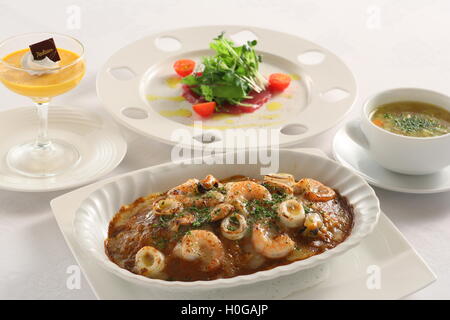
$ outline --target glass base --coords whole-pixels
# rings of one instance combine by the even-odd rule
[[[23,175],[34,177],[51,177],[66,172],[77,164],[80,160],[80,155],[77,149],[69,143],[56,139],[43,146],[39,146],[35,141],[15,146],[9,150],[6,160],[9,167],[14,171]]]

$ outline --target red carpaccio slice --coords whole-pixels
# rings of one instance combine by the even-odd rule
[[[242,103],[253,105],[251,107],[247,106],[233,105],[224,105],[220,113],[240,114],[243,113],[251,113],[257,110],[263,105],[270,99],[272,95],[270,91],[265,90],[259,93],[252,91],[248,94],[253,98],[243,100]],[[190,89],[188,85],[182,85],[182,95],[189,103],[195,104],[205,102],[205,100]]]

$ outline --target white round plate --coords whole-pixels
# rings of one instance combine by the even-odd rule
[[[56,137],[72,144],[80,151],[81,159],[77,165],[66,173],[47,178],[32,178],[20,175],[10,170],[6,163],[6,155],[9,149],[13,146],[35,138],[37,134],[38,120],[35,107],[25,107],[3,111],[0,115],[0,136],[8,138],[0,140],[0,189],[29,192],[45,192],[71,188],[89,183],[113,170],[122,160],[126,153],[127,145],[117,127],[106,123],[98,116],[79,109],[64,107],[50,106],[49,111],[49,138]]]
[[[388,190],[409,193],[422,194],[443,192],[450,190],[450,165],[438,173],[427,175],[409,175],[399,174],[385,169],[375,162],[364,149],[352,141],[345,132],[345,128],[341,128],[336,134],[333,143],[333,153],[335,159],[345,166],[355,171],[364,178],[372,185]]]
[[[278,139],[258,139],[258,147],[277,145],[285,146],[294,144],[321,133],[337,124],[349,111],[356,97],[356,83],[352,72],[339,58],[329,51],[311,42],[289,34],[259,28],[239,26],[204,26],[167,31],[141,39],[123,48],[114,54],[101,69],[97,78],[97,92],[105,107],[119,123],[143,135],[171,144],[178,143],[186,147],[195,148],[207,143],[209,147],[220,146],[226,147],[224,130],[256,128],[265,130],[274,129]],[[223,31],[237,44],[243,43],[247,40],[258,39],[257,50],[264,57],[260,69],[261,73],[266,76],[278,72],[290,74],[293,80],[286,91],[272,98],[270,102],[253,113],[232,116],[224,114],[216,114],[212,118],[203,120],[191,111],[192,107],[181,95],[181,84],[177,82],[172,66],[175,61],[182,58],[188,58],[199,62],[203,56],[212,55],[208,44]],[[175,140],[176,129],[182,129],[191,140],[179,142]],[[196,129],[201,124],[203,137],[209,137],[205,143]]]

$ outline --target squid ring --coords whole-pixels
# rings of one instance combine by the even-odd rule
[[[221,227],[221,232],[224,237],[230,240],[239,240],[243,238],[247,230],[247,224],[246,220],[244,216],[240,214],[233,214],[222,220]]]
[[[138,273],[144,276],[151,278],[157,278],[161,276],[162,272],[165,267],[165,258],[163,253],[151,246],[144,246],[136,253],[135,260],[135,268]]]

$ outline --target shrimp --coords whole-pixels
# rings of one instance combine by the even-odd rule
[[[291,195],[293,194],[293,188],[290,186],[280,182],[274,181],[264,181],[264,185],[269,189],[276,192],[282,191],[280,192],[285,193]]]
[[[240,214],[234,214],[229,216],[222,220],[221,227],[221,232],[224,237],[230,240],[239,240],[244,237],[247,230],[247,222],[244,216]]]
[[[220,240],[213,232],[205,230],[191,230],[189,233],[185,234],[179,243],[174,247],[173,253],[177,256],[185,260],[191,261],[200,260],[201,262],[201,270],[207,272],[213,271],[221,266],[225,256],[225,252],[222,244]]]
[[[225,198],[225,196],[221,193],[217,191],[208,191],[201,196],[202,197],[196,198],[191,198],[191,200],[185,203],[192,206],[201,207],[213,207],[223,202]]]
[[[302,203],[298,201],[293,199],[288,200],[284,201],[279,205],[277,212],[281,223],[285,226],[289,228],[294,228],[299,227],[303,225],[305,220],[305,212]]]
[[[240,246],[242,249],[243,256],[242,257],[242,262],[247,268],[252,269],[256,269],[262,266],[267,259],[267,258],[257,252],[256,251],[254,247],[250,237],[248,238],[244,238],[242,242],[241,240]]]
[[[229,215],[235,208],[230,204],[226,203],[222,203],[214,207],[211,213],[211,221],[217,221],[223,219]]]
[[[252,242],[254,247],[256,251],[266,257],[271,259],[275,259],[282,258],[288,255],[295,247],[295,242],[286,234],[280,234],[273,237],[270,234],[269,230],[260,224],[255,224],[253,228],[252,237]]]
[[[153,212],[157,215],[172,215],[179,212],[183,209],[183,204],[175,199],[170,198],[166,198],[158,201],[153,204]]]
[[[262,265],[266,260],[266,258],[262,255],[258,253],[254,252],[252,253],[248,253],[246,254],[247,262],[246,266],[251,269],[256,269],[262,266]]]
[[[186,213],[179,217],[177,217],[171,220],[169,224],[169,227],[170,231],[174,232],[178,232],[180,226],[185,226],[190,225],[195,222],[196,219],[194,215],[190,213]]]
[[[311,201],[320,202],[325,202],[335,198],[337,193],[332,189],[326,186],[320,182],[310,178],[303,178],[297,182],[294,186],[294,192],[297,194],[303,194],[305,198]]]
[[[224,201],[224,195],[217,191],[211,189],[220,185],[217,179],[211,175],[206,176],[201,182],[197,179],[190,179],[183,183],[178,186],[171,189],[167,192],[168,197],[173,198],[180,202],[186,207],[190,206],[203,207],[211,207],[216,205]]]
[[[304,222],[305,232],[310,235],[316,235],[319,230],[323,225],[323,221],[321,215],[317,213],[313,212],[307,214]]]
[[[293,190],[292,186],[295,184],[295,180],[293,176],[289,174],[281,173],[275,173],[273,174],[265,175],[264,178],[264,185],[266,185],[270,188],[272,188],[275,190],[279,190],[285,193],[289,194],[293,194]]]
[[[169,190],[167,193],[168,196],[175,196],[179,195],[190,196],[194,195],[198,193],[198,186],[199,182],[198,179],[190,179],[185,182]]]
[[[165,258],[163,253],[151,246],[144,246],[136,253],[135,260],[135,269],[137,273],[150,278],[164,278],[163,271],[165,267]]]
[[[293,175],[284,173],[273,173],[264,176],[264,181],[272,181],[285,184],[285,185],[290,186],[292,187],[295,183],[295,179],[294,179]]]
[[[271,200],[272,198],[270,192],[263,186],[255,182],[249,181],[241,181],[237,182],[233,182],[227,183],[225,187],[227,191],[226,197],[225,201],[232,204],[242,213],[247,217],[248,213],[245,207],[245,202],[256,199],[265,200]]]
[[[200,187],[206,190],[209,190],[215,187],[219,187],[220,183],[215,177],[211,175],[207,175],[204,179],[200,181]]]

